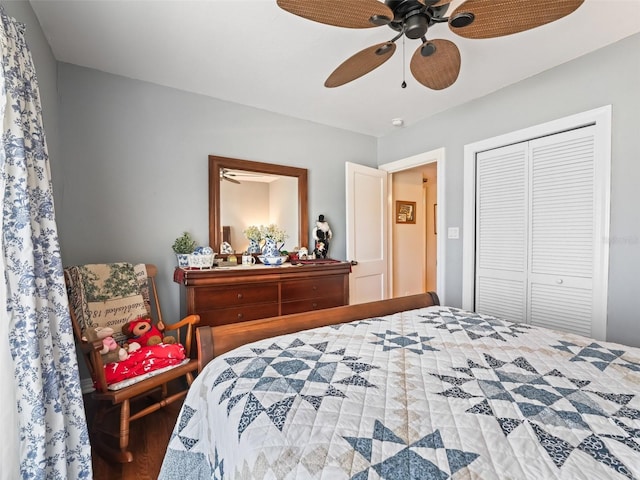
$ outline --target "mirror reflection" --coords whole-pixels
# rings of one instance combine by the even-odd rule
[[[298,180],[294,177],[281,176],[240,170],[222,169],[220,173],[221,177],[220,190],[220,219],[223,231],[223,240],[229,243],[236,252],[244,252],[248,250],[249,242],[244,233],[249,226],[257,226],[275,224],[288,234],[282,249],[290,251],[298,245]]]
[[[217,156],[209,156],[209,245],[217,252],[221,252],[221,247],[224,241],[228,242],[236,253],[241,253],[248,249],[249,242],[244,233],[248,226],[275,225],[287,234],[283,250],[292,250],[296,247],[308,247],[308,236],[307,169]]]

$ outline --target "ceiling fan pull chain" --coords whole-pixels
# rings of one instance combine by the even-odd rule
[[[403,82],[402,80],[401,88],[405,89],[407,85],[405,79],[406,81],[405,73],[406,75],[406,70],[405,49],[405,37],[403,34],[402,39],[402,44],[403,42],[402,49],[403,55],[402,68]]]

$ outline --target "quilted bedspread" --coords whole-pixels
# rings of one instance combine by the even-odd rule
[[[163,479],[399,479],[640,479],[640,349],[628,347],[501,320],[446,307],[432,307],[296,333],[243,346],[212,361],[193,384],[180,413],[159,476]]]

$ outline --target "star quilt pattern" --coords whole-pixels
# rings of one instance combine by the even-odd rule
[[[213,360],[192,384],[173,432],[159,477],[165,479],[346,479],[355,480],[480,479],[640,479],[640,349],[585,338],[446,307],[431,307],[287,335],[245,345]]]

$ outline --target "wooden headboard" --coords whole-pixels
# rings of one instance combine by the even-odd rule
[[[262,339],[296,332],[318,327],[342,323],[400,312],[440,304],[436,292],[427,293],[354,305],[350,305],[262,319],[213,327],[199,327],[196,331],[196,337],[199,366],[199,371],[214,358],[239,346]]]

